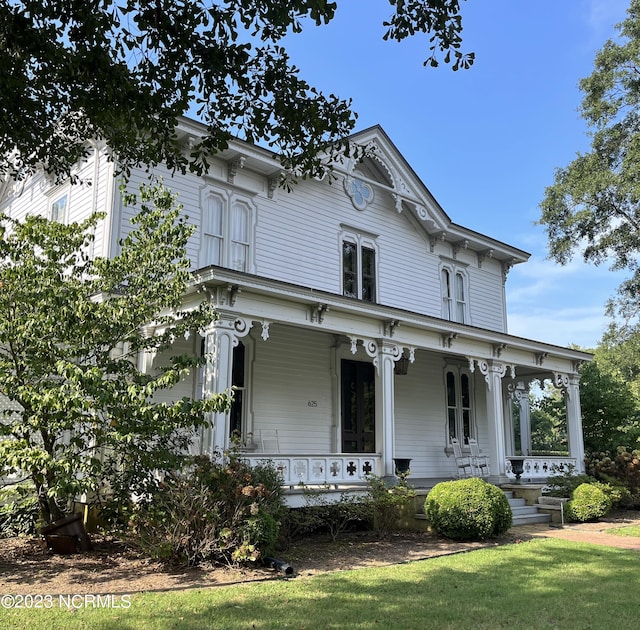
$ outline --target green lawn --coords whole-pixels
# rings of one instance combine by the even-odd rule
[[[623,536],[636,537],[640,537],[640,526],[629,526],[617,528],[610,529],[606,530],[606,533],[618,535]]]
[[[640,616],[640,556],[638,552],[553,539],[543,539],[384,568],[359,570],[318,576],[188,591],[132,596],[129,609],[28,610],[0,610],[0,628],[16,628],[70,630],[77,628],[126,630],[178,628],[192,629],[350,629],[476,629],[517,628],[596,629],[612,627],[635,627]]]

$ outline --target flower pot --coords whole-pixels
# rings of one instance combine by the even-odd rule
[[[396,475],[408,473],[410,469],[411,458],[394,458],[395,472]]]

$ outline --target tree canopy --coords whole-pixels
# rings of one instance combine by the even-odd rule
[[[540,223],[546,227],[551,257],[562,264],[566,263],[579,251],[587,262],[612,264],[613,269],[629,269],[632,275],[622,288],[622,294],[631,298],[626,307],[637,307],[640,284],[640,269],[638,265],[640,244],[640,0],[631,0],[626,19],[617,26],[620,36],[617,41],[609,40],[596,55],[593,74],[579,82],[582,93],[581,114],[588,124],[592,140],[590,152],[580,154],[567,166],[556,170],[554,184],[547,188],[541,207],[542,212]]]
[[[284,167],[296,174],[316,174],[322,169],[318,152],[347,150],[343,140],[354,128],[355,116],[348,101],[319,92],[301,77],[280,42],[285,35],[331,22],[339,4],[325,0],[222,0],[168,0],[136,1],[0,0],[0,178],[22,177],[41,167],[61,178],[68,176],[73,165],[87,150],[87,139],[105,139],[125,173],[133,165],[165,162],[171,169],[202,171],[207,169],[207,156],[225,148],[232,135],[269,146],[281,156]],[[384,38],[399,41],[421,32],[430,38],[425,65],[450,64],[454,70],[471,66],[474,54],[460,51],[462,26],[459,0],[389,0],[391,14],[385,22]],[[208,132],[186,151],[176,143],[175,128],[178,117],[194,111],[206,125]]]
[[[198,428],[206,425],[206,412],[225,410],[229,399],[224,392],[204,401],[185,398],[171,403],[159,402],[153,394],[172,387],[201,361],[193,356],[176,356],[156,371],[142,370],[137,358],[159,354],[177,337],[193,334],[209,325],[217,317],[209,302],[187,312],[180,306],[189,277],[190,262],[184,249],[191,230],[167,189],[157,186],[142,188],[134,227],[121,244],[121,252],[110,260],[92,255],[93,230],[100,216],[96,214],[82,224],[65,225],[32,215],[22,222],[0,215],[0,393],[4,398],[0,420],[0,478],[14,474],[35,484],[43,519],[50,520],[60,515],[60,503],[83,492],[110,492],[115,497],[146,493],[154,470],[174,467]]]

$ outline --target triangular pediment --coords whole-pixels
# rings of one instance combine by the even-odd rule
[[[345,190],[357,208],[364,209],[368,199],[378,194],[388,195],[396,212],[405,214],[417,228],[423,230],[430,242],[447,241],[457,244],[464,243],[464,248],[476,251],[479,257],[488,255],[513,264],[526,261],[530,257],[528,253],[463,227],[453,222],[380,126],[374,126],[351,136],[353,150],[350,157],[336,167],[336,176],[342,177]]]

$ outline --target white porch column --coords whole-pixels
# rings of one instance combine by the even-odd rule
[[[514,391],[514,398],[519,406],[520,430],[520,446],[522,455],[527,456],[531,454],[531,418],[530,411],[529,388],[523,381],[518,382]]]
[[[506,373],[507,366],[503,363],[494,361],[479,361],[480,372],[484,375],[487,386],[487,410],[490,448],[489,457],[492,482],[501,483],[507,480],[505,460],[504,406],[503,401],[502,380]]]
[[[393,460],[395,453],[395,394],[394,371],[395,361],[398,356],[398,347],[394,344],[380,342],[378,356],[376,392],[381,394],[376,396],[378,414],[381,420],[382,436],[382,463],[383,467],[382,476],[395,476],[395,468]]]
[[[209,398],[217,393],[231,390],[232,382],[233,347],[238,343],[234,325],[236,317],[220,314],[219,319],[212,323],[205,332],[205,366],[203,388],[203,399]],[[225,450],[228,446],[229,426],[228,428],[229,417],[228,413],[217,412],[210,415],[211,427],[207,432],[204,443],[204,449],[212,456]]]
[[[568,446],[570,456],[576,459],[576,464],[577,472],[585,473],[584,459],[585,455],[584,450],[584,445],[579,387],[580,375],[576,373],[568,375],[564,375],[556,374],[556,385],[563,386],[566,406],[566,411]]]

